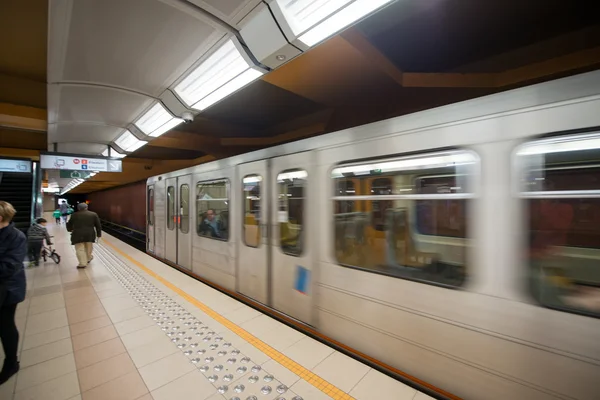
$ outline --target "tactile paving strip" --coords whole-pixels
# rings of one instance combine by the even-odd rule
[[[194,316],[181,305],[159,289],[134,270],[101,246],[96,246],[102,250],[98,252],[99,258],[103,260],[107,269],[170,339],[174,346],[180,349],[216,389],[218,393],[231,400],[304,400],[271,374],[242,353],[220,335]]]

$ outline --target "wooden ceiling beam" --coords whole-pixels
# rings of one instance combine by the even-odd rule
[[[356,28],[350,28],[342,33],[341,36],[365,58],[371,62],[374,66],[393,80],[400,85],[403,86],[403,72],[385,56],[382,52],[369,42],[365,36]]]
[[[0,127],[20,129],[32,131],[47,132],[47,111],[44,109],[0,102]]]

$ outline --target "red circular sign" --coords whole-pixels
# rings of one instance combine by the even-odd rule
[[[75,164],[79,164],[80,162],[80,160],[78,159],[73,159],[73,163]]]

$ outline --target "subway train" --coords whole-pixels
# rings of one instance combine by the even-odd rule
[[[600,399],[600,70],[433,109],[228,158],[147,179],[147,253],[305,325],[338,342],[463,399]]]

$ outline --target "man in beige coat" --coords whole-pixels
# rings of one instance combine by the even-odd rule
[[[93,243],[100,238],[102,233],[100,220],[97,214],[88,210],[88,206],[85,202],[77,205],[78,211],[73,213],[67,224],[67,231],[72,232],[71,241],[76,249],[76,253],[79,264],[76,268],[85,268],[92,259]]]

